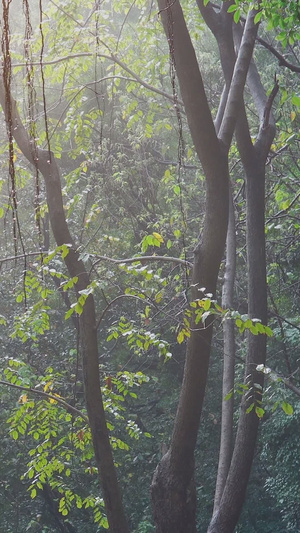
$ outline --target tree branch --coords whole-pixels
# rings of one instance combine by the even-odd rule
[[[135,79],[132,81],[135,81],[145,88],[153,92],[162,96],[170,101],[174,104],[174,97],[168,93],[149,84],[145,81],[114,54],[109,55],[107,54],[97,53],[97,57],[103,58],[113,62],[117,64],[125,71],[131,75]],[[85,53],[71,54],[53,60],[40,62],[40,61],[30,63],[33,66],[39,66],[54,65],[59,63],[65,61],[80,57],[91,57],[96,54],[89,52],[83,52]],[[26,66],[26,63],[13,63],[11,68]],[[176,103],[183,107],[183,101],[177,98]]]
[[[290,203],[286,208],[281,210],[274,215],[272,217],[268,218],[267,223],[279,217],[283,214],[287,213],[293,206],[296,202],[300,196],[300,192],[298,192]]]
[[[103,311],[97,323],[96,328],[98,329],[100,325],[100,324],[104,317],[106,313],[113,304],[117,301],[123,298],[133,298],[144,303],[146,301],[144,300],[138,296],[130,294],[121,294],[113,299],[111,302],[109,302]]]
[[[165,33],[169,42],[171,53],[171,57],[178,79],[182,98],[184,105],[191,134],[196,151],[203,168],[205,174],[218,179],[223,179],[223,159],[221,162],[217,154],[220,153],[220,145],[217,138],[200,71],[196,55],[184,17],[181,6],[179,1],[173,2],[166,0],[158,0],[158,4]]]
[[[275,83],[273,88],[269,96],[265,106],[263,120],[262,128],[265,129],[269,126],[270,118],[271,111],[274,100],[278,92],[279,88],[279,83],[275,75]]]
[[[0,259],[0,265],[3,263],[11,261],[15,261],[18,259],[22,259],[30,257],[40,257],[48,254],[46,253],[48,252],[29,252],[29,253],[17,255],[18,256],[11,256],[4,258]]]
[[[139,256],[130,258],[120,259],[116,259],[105,256],[94,256],[98,259],[93,263],[92,268],[93,268],[102,261],[108,261],[117,264],[125,264],[137,262],[143,263],[146,262],[152,262],[157,261],[166,262],[170,262],[182,265],[186,267],[187,266],[192,267],[193,265],[191,262],[174,257],[162,256],[151,255],[149,256]]]
[[[219,16],[211,2],[209,2],[205,7],[203,0],[197,0],[197,4],[200,12],[205,22],[212,32],[213,33],[218,30],[219,22]],[[220,10],[219,6],[218,7]]]
[[[14,384],[6,381],[0,380],[0,385],[6,386],[37,395],[45,398],[49,400],[54,400],[68,411],[77,416],[81,417],[89,426],[89,421],[87,416],[85,415],[79,410],[61,398],[53,394],[45,393],[47,392],[37,390],[32,388]]]
[[[236,124],[238,112],[242,104],[243,93],[246,80],[250,63],[252,58],[253,50],[258,29],[258,25],[254,23],[254,19],[257,13],[257,9],[252,9],[248,14],[243,34],[242,39],[234,69],[233,75],[231,83],[224,115],[220,129],[219,137],[224,143],[228,150],[229,148]]]
[[[255,38],[263,47],[267,49],[278,59],[280,67],[281,66],[283,66],[294,72],[300,73],[300,66],[297,66],[293,64],[286,60],[284,56],[276,50],[273,46],[263,39],[259,37]]]
[[[230,5],[234,2],[230,1],[227,2],[223,1],[222,6],[218,6],[218,5],[211,2],[205,7],[203,5],[203,0],[197,0],[197,4],[206,23],[210,28],[213,32],[213,27],[215,28],[217,25],[214,20],[214,16],[217,11],[221,11],[226,9],[226,4]],[[255,40],[260,43],[264,47],[270,51],[279,61],[279,66],[283,66],[294,72],[300,73],[300,67],[293,64],[286,60],[286,58],[281,53],[277,51],[275,47],[260,37],[258,35]],[[245,22],[245,18],[241,17],[241,21]],[[206,14],[205,10],[209,10],[208,16]]]

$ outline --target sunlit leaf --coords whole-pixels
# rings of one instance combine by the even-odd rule
[[[284,400],[281,404],[281,406],[283,410],[285,413],[286,414],[290,416],[293,414],[294,410],[291,404],[290,404],[285,401]]]
[[[164,241],[163,237],[158,233],[157,232],[153,232],[153,235],[159,242],[163,243]]]
[[[258,406],[256,406],[255,409],[256,415],[259,417],[257,418],[262,418],[265,412],[263,408]]]

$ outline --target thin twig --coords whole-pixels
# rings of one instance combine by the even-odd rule
[[[121,294],[113,299],[113,300],[109,302],[103,311],[98,321],[96,326],[96,330],[98,330],[99,327],[101,322],[109,308],[117,301],[122,298],[133,298],[139,300],[137,301],[145,302],[145,300],[135,295],[129,294]]]
[[[98,259],[93,263],[89,273],[89,277],[94,268],[102,261],[108,261],[120,265],[127,264],[131,264],[135,262],[139,262],[143,264],[145,262],[152,262],[156,261],[167,262],[171,262],[179,264],[185,266],[183,267],[188,267],[192,268],[193,264],[191,262],[181,259],[174,257],[150,255],[152,256],[144,256],[136,257],[121,259],[116,259],[105,256],[93,256]]]
[[[273,46],[263,39],[259,37],[255,38],[263,47],[267,49],[278,59],[280,67],[281,66],[283,66],[294,72],[300,73],[300,66],[297,66],[293,64],[286,60],[284,56],[276,50]]]
[[[169,100],[174,104],[174,97],[168,93],[153,86],[145,81],[132,70],[122,61],[118,57],[113,54],[110,55],[106,54],[97,53],[97,57],[103,58],[116,63],[124,70],[130,74],[134,79],[137,82],[145,88],[162,96]],[[31,65],[34,66],[41,66],[52,65],[75,58],[82,57],[90,57],[96,54],[90,52],[82,52],[84,53],[71,54],[52,60],[40,62],[32,62]],[[26,63],[13,63],[11,68],[26,66]],[[178,98],[176,104],[183,106],[183,102]]]

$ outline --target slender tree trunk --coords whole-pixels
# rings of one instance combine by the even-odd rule
[[[218,469],[214,502],[214,514],[216,511],[220,502],[226,481],[231,461],[233,446],[233,423],[234,401],[233,389],[234,385],[235,363],[235,325],[233,320],[229,319],[224,321],[223,328],[223,339],[224,349],[222,399],[222,410],[221,433],[219,457]],[[233,201],[232,192],[230,189],[229,210],[229,217],[226,246],[226,257],[225,272],[222,296],[222,307],[225,309],[233,309],[234,289],[236,262],[236,240],[235,227],[234,206]],[[232,391],[232,396],[226,400],[225,397]]]
[[[219,506],[208,529],[208,533],[232,533],[237,523],[244,501],[253,459],[259,423],[259,418],[255,411],[255,407],[260,405],[262,397],[263,374],[256,371],[256,365],[265,363],[266,351],[266,335],[255,335],[248,333],[248,345],[247,360],[245,372],[245,381],[249,386],[249,390],[242,399],[240,415],[235,445],[230,468]],[[264,165],[254,164],[251,174],[247,174],[246,188],[247,204],[247,242],[248,286],[248,308],[250,317],[260,319],[264,325],[267,321],[267,296],[266,273],[265,244],[264,212],[265,174]],[[246,411],[253,404],[251,412]]]
[[[267,154],[275,134],[275,127],[265,122],[266,111],[274,99],[270,98],[262,109],[262,121],[256,144],[252,145],[244,111],[242,111],[236,130],[237,141],[246,175],[246,197],[247,203],[246,224],[248,286],[248,313],[250,318],[259,318],[263,324],[267,325],[267,292],[266,269],[265,236],[265,165]],[[221,499],[208,529],[208,533],[232,533],[238,521],[245,498],[247,486],[253,461],[259,425],[259,418],[256,413],[256,408],[261,406],[264,378],[263,373],[257,372],[256,367],[260,364],[265,364],[266,358],[266,335],[254,335],[249,332],[247,342],[247,352],[244,383],[250,388],[242,399],[236,439],[231,464]]]
[[[246,199],[247,203],[246,220],[247,261],[248,279],[248,313],[250,318],[259,318],[263,324],[267,325],[267,292],[266,269],[265,236],[265,165],[268,152],[275,134],[275,129],[271,114],[271,107],[276,91],[276,86],[268,100],[261,88],[260,81],[257,77],[257,72],[253,64],[249,75],[257,104],[261,122],[259,132],[254,147],[251,140],[244,107],[242,108],[236,129],[236,137],[246,176]],[[250,388],[242,399],[236,439],[230,468],[220,502],[208,529],[208,533],[233,533],[241,512],[245,497],[254,455],[259,425],[259,418],[256,412],[256,408],[261,406],[264,377],[262,373],[256,370],[257,365],[266,363],[266,335],[254,335],[249,332],[247,342],[247,352],[244,383]]]
[[[99,474],[110,529],[111,533],[129,533],[124,511],[110,444],[102,398],[100,382],[95,308],[93,296],[89,295],[85,303],[80,319],[80,333],[86,405],[92,434],[94,452]],[[45,150],[33,149],[33,144],[22,123],[18,112],[16,103],[11,95],[6,95],[4,86],[1,79],[0,88],[0,101],[7,121],[8,105],[12,124],[12,133],[20,149],[31,164],[41,172],[45,180],[47,201],[51,226],[55,240],[58,246],[65,244],[70,246],[69,251],[64,260],[71,277],[77,277],[76,292],[78,297],[81,291],[86,289],[89,283],[89,277],[74,245],[64,214],[59,168],[53,154]]]

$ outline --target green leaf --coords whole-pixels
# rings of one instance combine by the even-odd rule
[[[225,401],[229,400],[233,395],[233,389],[231,389],[231,390],[224,398]]]
[[[282,408],[285,413],[286,414],[290,416],[293,414],[294,410],[292,406],[288,403],[284,401],[283,401],[281,405]]]
[[[261,419],[263,416],[265,412],[266,411],[262,408],[257,406],[255,408],[256,415],[259,416],[257,417]]]
[[[256,325],[251,325],[250,328],[251,333],[254,335],[258,335],[259,331],[258,333],[258,327],[257,329]]]
[[[267,336],[271,337],[273,336],[273,332],[271,328],[267,326],[265,326],[265,332]]]
[[[256,24],[259,23],[260,19],[261,20],[263,12],[261,11],[259,11],[256,15],[254,19],[254,23]]]
[[[238,7],[236,4],[232,4],[231,7],[230,5],[227,11],[228,13],[235,12]]]
[[[61,246],[62,254],[62,258],[64,259],[69,253],[69,249],[71,245],[67,245],[65,244]]]
[[[235,11],[233,18],[234,18],[234,22],[237,24],[239,21],[241,16],[241,12],[239,8]]]
[[[79,301],[78,301],[75,306],[75,310],[79,316],[81,315],[83,311],[83,307]]]
[[[178,333],[177,337],[177,341],[180,345],[184,340],[184,334],[182,330]]]
[[[196,315],[195,320],[195,324],[198,324],[202,318],[203,313],[201,309],[201,311],[199,310]]]
[[[109,526],[108,521],[106,517],[103,517],[101,520],[100,525],[105,529],[109,529]]]
[[[260,322],[256,322],[256,325],[255,326],[258,332],[261,333],[265,334],[266,332],[266,327],[262,324]]]
[[[246,413],[248,414],[252,411],[254,407],[254,403],[253,403],[247,408]]]
[[[205,311],[208,311],[210,309],[211,305],[211,300],[209,299],[205,299],[204,302],[203,307]]]
[[[70,308],[66,313],[65,316],[65,320],[67,320],[75,311],[75,309],[74,308]]]
[[[298,107],[300,108],[300,96],[298,96],[294,95],[291,100],[292,104],[293,104]]]
[[[156,232],[153,232],[153,235],[157,241],[158,240],[160,243],[164,243],[164,240],[162,236],[160,236],[162,235]]]

